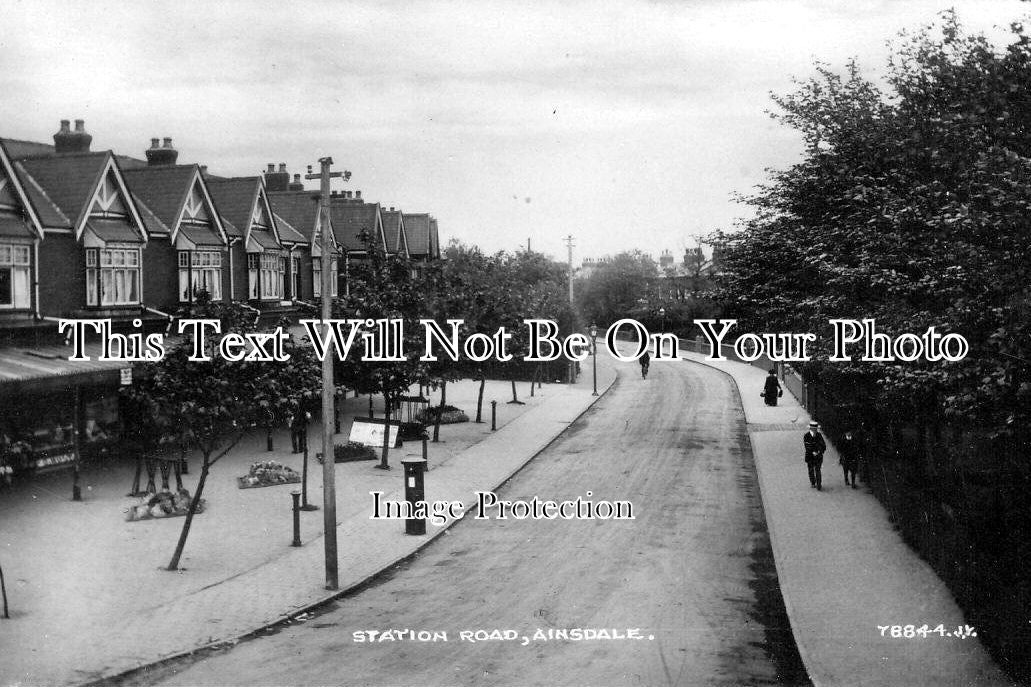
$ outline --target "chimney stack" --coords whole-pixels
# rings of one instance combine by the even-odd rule
[[[92,136],[84,130],[84,120],[78,119],[75,122],[75,131],[70,131],[69,120],[60,120],[60,130],[53,136],[56,155],[89,152]]]
[[[289,190],[290,180],[290,176],[286,169],[286,163],[280,163],[277,172],[274,163],[269,163],[266,171],[264,175],[266,187],[266,190],[270,192],[280,192]]]
[[[178,151],[172,145],[172,139],[166,136],[163,140],[163,145],[159,146],[159,138],[151,138],[151,147],[144,152],[149,166],[166,166],[175,165],[178,157]]]

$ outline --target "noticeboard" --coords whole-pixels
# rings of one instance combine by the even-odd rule
[[[383,419],[372,419],[356,416],[350,429],[349,441],[363,444],[372,447],[382,447],[388,426]],[[399,436],[400,422],[390,421],[389,426],[389,446],[395,448],[401,446]]]

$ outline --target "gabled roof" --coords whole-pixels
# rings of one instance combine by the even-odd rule
[[[10,189],[11,194],[18,203],[23,214],[28,221],[25,228],[27,234],[35,233],[39,238],[43,238],[43,226],[38,214],[35,210],[13,164],[4,147],[3,139],[0,139],[0,184],[6,185]],[[12,232],[15,228],[13,222],[7,221],[8,230]]]
[[[282,191],[267,193],[269,202],[275,215],[284,220],[304,237],[307,242],[311,241],[318,222],[318,206],[317,195],[309,191]]]
[[[146,228],[133,199],[125,183],[124,177],[111,151],[96,152],[25,158],[19,161],[19,167],[38,184],[40,190],[72,224],[76,238],[80,238],[86,226],[92,206],[108,174],[113,175],[120,195],[126,200],[125,205],[132,225],[143,241],[147,240]]]
[[[365,229],[386,251],[387,247],[385,239],[379,203],[371,203],[357,202],[334,198],[331,204],[331,219],[335,236],[338,244],[346,251],[363,251],[367,248],[357,236]]]
[[[280,234],[280,239],[283,244],[296,245],[307,245],[309,240],[301,233],[274,211],[273,216]]]
[[[409,256],[406,232],[402,212],[398,210],[381,210],[381,215],[384,232],[386,240],[387,252],[393,254],[399,254],[406,258]]]
[[[427,213],[404,213],[403,217],[408,240],[409,253],[413,257],[434,257],[434,250],[435,220]],[[439,248],[436,253],[439,255]]]
[[[217,203],[220,214],[244,234],[245,240],[249,243],[256,242],[264,248],[279,247],[280,237],[272,209],[269,204],[262,177],[257,176],[209,180],[208,185]],[[259,204],[263,207],[271,225],[271,241],[264,236],[260,237],[252,231],[254,213]]]
[[[189,184],[194,174],[193,165],[165,165],[128,169],[123,173],[134,196],[138,197],[169,231],[174,230],[187,195],[190,189]]]
[[[127,170],[123,173],[135,196],[139,197],[150,211],[168,231],[171,239],[175,240],[184,226],[182,221],[186,204],[190,200],[194,187],[199,188],[204,201],[210,209],[211,231],[223,246],[229,241],[198,164],[184,165],[154,165]],[[204,245],[212,245],[211,236],[203,241]],[[197,244],[195,235],[189,239]]]

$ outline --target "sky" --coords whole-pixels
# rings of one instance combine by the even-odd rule
[[[259,175],[270,162],[299,174],[325,156],[353,174],[349,182],[334,181],[335,190],[361,190],[364,198],[409,212],[430,212],[438,219],[442,240],[457,239],[490,252],[530,247],[565,260],[567,235],[574,238],[574,263],[637,248],[656,257],[665,249],[679,256],[713,228],[729,229],[750,210],[733,199],[766,179],[766,169],[790,166],[803,150],[799,136],[769,118],[770,94],[791,91],[791,77],[809,77],[815,58],[838,67],[853,56],[874,79],[885,70],[889,42],[901,29],[916,29],[953,5],[966,28],[993,34],[1031,11],[1031,5],[1014,0],[795,0],[726,0],[550,2],[262,2],[0,1],[0,137],[50,142],[62,119],[84,119],[94,147],[141,158],[152,137],[172,137],[181,163],[207,164],[214,175]]]

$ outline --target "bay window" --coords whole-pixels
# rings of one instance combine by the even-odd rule
[[[313,266],[313,295],[320,298],[322,294],[322,289],[321,258],[312,258]],[[334,275],[331,279],[331,288],[330,293],[331,297],[337,297],[338,293],[337,280],[336,276],[338,267],[338,261],[336,257],[330,259],[330,266],[331,274]]]
[[[218,251],[179,251],[178,263],[179,267],[179,295],[180,301],[189,302],[201,291],[206,291],[212,300],[217,301],[222,299],[222,253]]]
[[[249,298],[253,300],[262,300],[282,299],[284,286],[285,258],[276,253],[248,253]]]
[[[139,248],[113,246],[105,248],[86,248],[86,293],[88,306],[134,305],[140,303],[141,262]]]
[[[0,244],[0,308],[30,308],[31,273],[30,246],[14,244]]]

